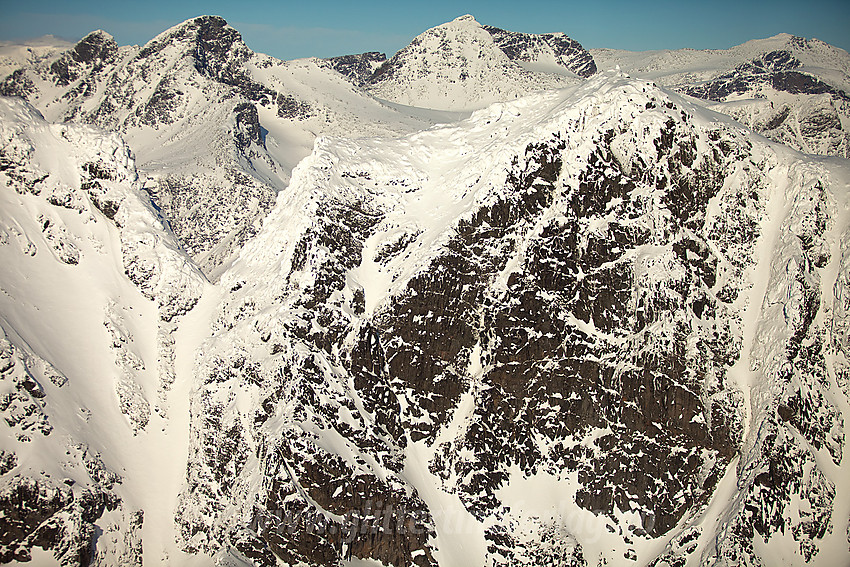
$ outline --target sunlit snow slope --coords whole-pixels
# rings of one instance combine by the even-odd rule
[[[105,31],[92,32],[72,48],[47,60],[30,61],[0,83],[0,95],[24,97],[50,120],[91,123],[121,132],[134,153],[145,190],[152,195],[181,243],[206,274],[215,278],[234,254],[258,230],[278,191],[287,186],[292,167],[310,152],[316,136],[325,134],[366,135],[407,132],[431,125],[430,121],[405,115],[383,105],[313,59],[285,62],[249,50],[239,33],[218,16],[202,16],[172,27],[143,46],[120,47]]]
[[[577,84],[580,80],[573,70],[563,64],[565,58],[559,58],[551,47],[542,41],[521,52],[519,48],[512,59],[501,47],[499,41],[510,44],[512,38],[499,35],[510,33],[480,25],[471,15],[465,15],[447,23],[425,31],[376,70],[369,80],[367,90],[379,98],[406,105],[443,110],[466,110],[480,108],[494,102],[513,99],[535,91]],[[538,64],[535,70],[528,69],[520,63],[523,58]],[[587,73],[591,60],[575,67],[576,71]],[[580,45],[576,44],[576,50],[587,55]]]
[[[190,373],[175,374],[178,327],[207,285],[141,189],[128,146],[117,136],[84,126],[49,124],[27,103],[0,98],[0,309],[0,416],[0,459],[1,561],[25,560],[35,546],[53,550],[61,564],[137,565],[144,549],[150,564],[159,563],[164,549],[173,548],[173,509],[185,469],[186,399]]]

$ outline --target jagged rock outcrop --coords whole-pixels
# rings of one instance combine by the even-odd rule
[[[369,83],[374,73],[387,59],[386,54],[378,52],[367,52],[360,54],[340,56],[331,58],[325,60],[332,68],[352,81],[355,85],[363,87]]]
[[[825,457],[838,466],[844,446],[843,417],[830,380],[838,355],[821,355],[832,341],[821,337],[835,322],[828,300],[845,222],[826,223],[842,194],[827,168],[714,120],[650,84],[607,74],[572,92],[544,94],[475,113],[469,121],[397,140],[324,140],[296,171],[291,189],[222,281],[227,292],[199,368],[202,385],[192,407],[193,425],[188,482],[178,513],[186,550],[273,554],[287,561],[329,566],[355,556],[394,565],[470,564],[531,565],[640,561],[668,564],[772,561],[770,550],[752,548],[753,538],[793,541],[782,550],[801,560],[845,549],[829,511],[847,489]],[[660,556],[647,550],[662,538],[672,542]],[[724,499],[729,482],[740,486],[739,498]]]
[[[50,66],[50,71],[53,75],[55,83],[60,86],[67,86],[84,75],[97,74],[107,66],[115,62],[118,52],[118,46],[113,37],[102,30],[98,30],[87,35],[72,49],[66,52]],[[92,84],[83,80],[78,88],[87,94],[91,94]]]
[[[530,34],[510,31],[490,26],[483,26],[485,30],[493,36],[495,43],[511,60],[532,63],[553,63],[567,69],[584,78],[590,77],[598,70],[591,54],[581,46],[581,44],[562,33]]]

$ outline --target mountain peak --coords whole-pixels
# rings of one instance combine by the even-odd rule
[[[142,59],[179,45],[178,51],[182,54],[187,54],[194,59],[196,69],[204,75],[221,78],[221,74],[238,62],[247,59],[252,53],[242,39],[241,34],[227,23],[223,17],[212,15],[204,15],[187,20],[171,28],[148,42],[138,54],[138,58]]]
[[[98,29],[91,32],[84,37],[80,42],[87,41],[103,41],[101,42],[115,41],[113,36],[107,32],[101,29]],[[44,36],[52,38],[54,36]]]
[[[211,44],[230,45],[236,42],[241,42],[241,35],[235,28],[231,27],[223,17],[215,15],[204,15],[189,19],[171,28],[166,34],[172,37],[187,37],[196,40],[202,48],[210,47]]]
[[[117,52],[118,46],[113,36],[102,30],[95,30],[87,35],[76,44],[71,53],[71,57],[76,61],[82,63],[97,60],[108,60]]]
[[[597,72],[592,56],[578,43],[562,34],[535,35],[508,31],[480,24],[469,14],[424,31],[380,67],[367,79],[371,92],[381,98],[404,104],[439,109],[481,107],[500,100],[509,100],[536,90],[568,86]]]
[[[464,23],[468,23],[479,24],[471,14],[465,14],[454,19],[452,22]]]
[[[186,20],[171,27],[160,35],[171,35],[181,30],[195,30],[199,28],[203,28],[222,29],[230,26],[223,17],[216,15],[200,15]]]
[[[109,34],[101,30],[97,30],[90,33],[83,38],[71,49],[67,51],[58,59],[51,64],[50,69],[59,85],[68,85],[79,77],[83,68],[90,68],[96,71],[114,60],[118,52],[118,46],[114,38]]]
[[[216,15],[203,15],[186,21],[191,22],[197,25],[212,25],[216,26],[221,27],[228,25],[226,21],[223,17]]]
[[[211,51],[215,53],[221,53],[228,50],[233,44],[242,43],[242,36],[237,30],[230,26],[224,18],[214,15],[204,15],[189,19],[168,29],[154,38],[144,46],[143,52],[157,51],[174,41],[185,40],[196,42],[202,51]]]
[[[242,41],[241,34],[226,23],[225,19],[218,16],[203,16],[195,19],[193,22],[197,30],[197,40],[199,45],[207,51],[218,53],[227,51],[234,43],[238,43]]]

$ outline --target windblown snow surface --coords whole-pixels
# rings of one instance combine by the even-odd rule
[[[0,98],[0,417],[0,561],[71,565],[655,565],[841,565],[850,562],[850,503],[844,425],[850,411],[850,168],[846,159],[809,156],[770,141],[680,95],[611,70],[568,88],[538,92],[476,110],[467,118],[425,128],[438,114],[379,103],[312,60],[279,64],[247,52],[220,19],[203,18],[172,29],[141,50],[112,53],[109,38],[99,34],[85,44],[121,61],[109,80],[81,81],[110,97],[84,96],[75,105],[51,91],[57,84],[28,70],[51,120],[72,109],[85,116],[130,87],[145,90],[136,77],[179,67],[189,87],[160,82],[181,108],[226,125],[217,159],[243,169],[270,200],[258,223],[211,264],[206,250],[190,254],[162,210],[151,204],[157,132],[176,140],[182,134],[155,112],[155,125],[143,123],[137,91],[120,105],[123,137],[89,125],[50,122],[28,101]],[[325,135],[287,114],[320,106],[336,135]],[[200,52],[236,57],[240,67],[195,66]],[[341,135],[361,114],[381,118],[374,130]],[[99,66],[86,49],[63,61],[81,78],[79,65]],[[312,149],[290,172],[289,151],[315,138]],[[274,85],[265,104],[243,85]],[[474,20],[461,19],[448,27],[483,30]],[[130,148],[144,141],[142,173]],[[236,71],[252,80],[230,91]],[[216,97],[200,96],[212,76]],[[181,176],[204,166],[190,161]]]

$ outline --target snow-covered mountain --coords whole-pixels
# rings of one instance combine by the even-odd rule
[[[471,15],[465,15],[447,23],[425,31],[378,68],[368,80],[368,90],[377,97],[406,105],[445,110],[465,110],[483,107],[494,102],[513,99],[538,90],[573,85],[580,81],[577,73],[586,76],[595,70],[591,58],[581,46],[562,35],[535,36],[527,34],[516,34],[480,25]]]
[[[751,135],[646,82],[606,74],[579,87],[492,106],[466,121],[398,139],[323,140],[296,169],[290,188],[222,281],[224,293],[199,371],[199,392],[193,399],[189,476],[178,514],[188,550],[214,553],[229,541],[234,554],[269,562],[274,554],[290,564],[334,565],[356,557],[387,565],[728,564],[813,560],[825,565],[847,556],[847,519],[839,513],[850,501],[850,487],[841,474],[846,411],[848,164],[815,161]]]
[[[484,26],[484,29],[490,33],[496,44],[512,61],[523,62],[534,68],[542,69],[557,72],[564,68],[586,79],[597,71],[592,55],[576,41],[561,33],[531,34],[510,31],[490,26]]]
[[[452,21],[423,32],[388,61],[383,53],[373,52],[337,57],[326,60],[329,65],[357,85],[365,88],[377,97],[410,106],[454,111],[479,108],[498,101],[507,100],[543,89],[576,84],[576,77],[588,77],[597,71],[592,56],[580,44],[562,33],[536,34],[519,33],[479,24],[471,15],[463,15]]]
[[[619,68],[635,76],[648,78],[680,92],[706,100],[710,109],[730,115],[752,129],[774,140],[808,153],[850,157],[850,53],[815,39],[805,39],[785,33],[767,39],[750,41],[727,50],[670,50],[651,52],[633,52],[605,49],[590,50],[595,60],[603,69]]]
[[[207,274],[215,275],[239,247],[256,232],[296,163],[308,154],[317,135],[343,133],[354,135],[409,131],[430,123],[404,116],[372,99],[314,60],[286,62],[251,52],[234,29],[221,18],[209,16],[191,19],[157,36],[143,47],[119,47],[105,31],[94,32],[49,64],[23,66],[0,85],[0,94],[24,97],[52,121],[81,121],[120,131],[134,152],[145,186],[170,222],[181,243]]]
[[[73,565],[371,566],[622,565],[840,565],[850,561],[850,499],[843,424],[850,415],[850,165],[846,159],[816,157],[770,141],[716,112],[794,93],[793,105],[842,98],[845,52],[811,41],[786,59],[783,36],[722,52],[588,53],[563,34],[519,34],[477,24],[469,15],[427,31],[387,61],[380,53],[286,62],[252,52],[221,18],[204,15],[169,29],[143,47],[119,47],[106,32],[93,32],[72,48],[24,58],[0,89],[0,124],[0,562]],[[777,87],[815,82],[833,91],[792,93]]]
[[[49,35],[22,42],[0,41],[0,77],[6,77],[17,69],[27,66],[37,66],[41,64],[48,64],[61,54],[75,46],[70,42]]]
[[[494,102],[508,100],[545,88],[576,84],[575,77],[590,78],[599,67],[610,71],[618,68],[634,77],[649,79],[661,85],[703,100],[708,108],[729,115],[766,137],[807,153],[850,157],[850,56],[847,52],[818,40],[782,34],[767,39],[751,41],[727,50],[695,50],[691,49],[636,52],[608,49],[587,49],[563,34],[524,34],[479,24],[469,14],[424,32],[387,61],[382,53],[373,52],[330,59],[325,63],[377,97],[406,105],[449,110],[480,108]]]

